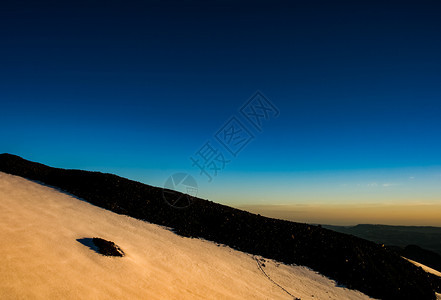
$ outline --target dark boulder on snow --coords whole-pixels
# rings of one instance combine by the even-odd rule
[[[113,242],[105,240],[101,238],[94,237],[92,240],[94,244],[97,248],[97,251],[101,254],[107,256],[115,256],[122,257],[124,256],[124,252]]]

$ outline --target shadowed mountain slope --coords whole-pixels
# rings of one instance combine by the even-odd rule
[[[349,234],[381,244],[397,246],[403,248],[409,245],[417,245],[422,248],[435,252],[441,255],[441,227],[421,226],[400,226],[384,225],[364,224],[360,224],[355,226],[342,226],[322,225],[323,227],[343,233]]]
[[[127,215],[153,223],[170,227],[178,234],[189,237],[198,237],[227,245],[242,251],[274,259],[289,264],[305,265],[329,277],[350,288],[359,290],[372,297],[384,299],[435,299],[434,290],[440,288],[437,282],[430,277],[421,269],[406,261],[394,252],[366,240],[314,226],[264,217],[198,198],[192,198],[192,204],[185,208],[177,209],[167,204],[162,197],[163,189],[147,185],[109,174],[76,170],[69,170],[53,168],[37,163],[31,162],[10,154],[0,154],[0,171],[38,181],[63,190],[96,205],[114,212]]]

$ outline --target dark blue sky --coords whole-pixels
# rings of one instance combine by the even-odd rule
[[[441,164],[441,2],[434,1],[222,1],[2,1],[0,5],[0,152],[8,152],[55,166],[109,171],[160,186],[170,172],[179,171],[198,173],[189,159],[233,115],[240,116],[239,109],[258,89],[281,111],[279,117],[266,122],[262,132],[251,131],[256,137],[226,167],[211,186],[204,187],[205,194],[219,201],[232,196],[225,192],[241,182],[245,189],[252,189],[256,182],[283,182],[284,189],[296,172],[328,172],[330,178],[337,172],[360,170],[380,170],[396,174],[398,169],[438,170]]]

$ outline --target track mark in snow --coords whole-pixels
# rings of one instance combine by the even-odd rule
[[[280,285],[273,280],[264,270],[261,263],[258,258],[254,257],[257,263],[257,265],[259,269],[268,279],[269,280],[274,284],[281,289],[286,293],[292,297],[293,297],[294,300],[301,300],[301,299],[296,297],[293,295],[288,291]]]

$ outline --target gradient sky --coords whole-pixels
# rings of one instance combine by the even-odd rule
[[[168,176],[176,172],[188,172],[197,180],[200,197],[269,215],[308,222],[341,224],[370,223],[441,225],[441,181],[441,3],[436,1],[221,1],[1,1],[0,9],[0,150],[53,166],[109,172],[157,186],[163,186]],[[224,151],[214,136],[234,115],[255,138],[235,157]],[[209,182],[189,160],[208,140],[231,161]],[[279,117],[269,116],[259,132],[240,114],[240,109],[258,89],[279,110]]]

